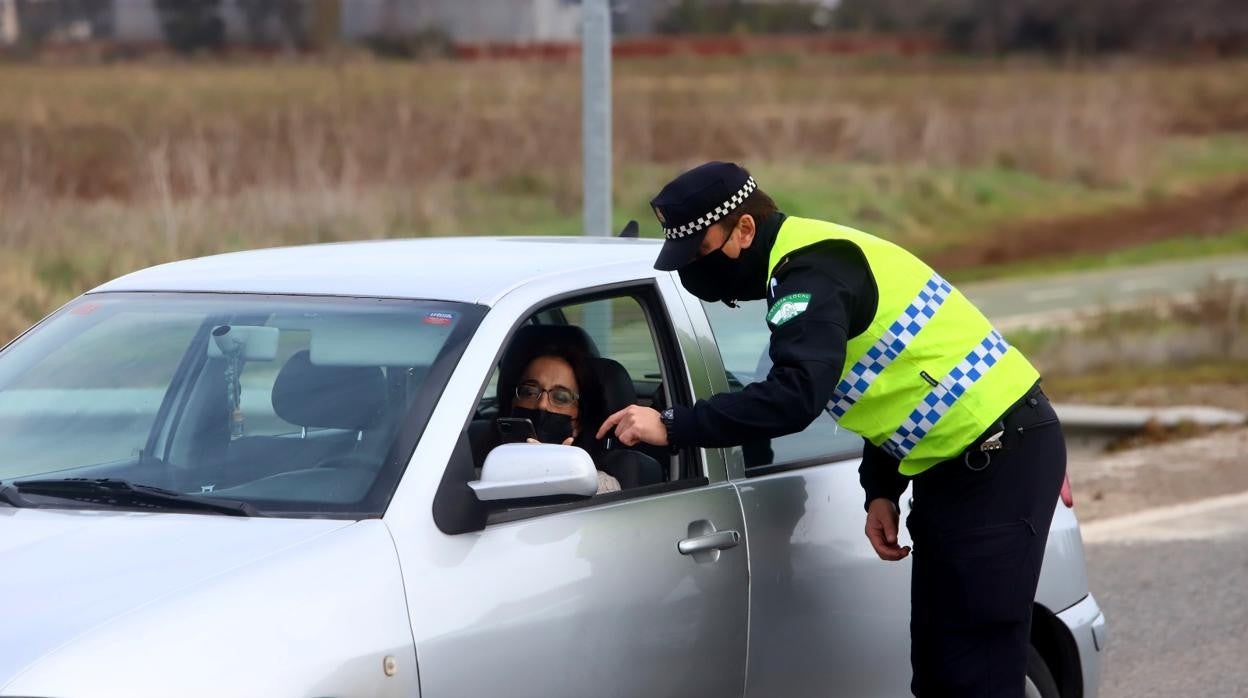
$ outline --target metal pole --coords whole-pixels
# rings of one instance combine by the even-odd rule
[[[582,48],[583,210],[584,236],[610,236],[612,231],[612,180],[611,17],[609,0],[582,0]],[[604,353],[610,351],[611,305],[605,302],[593,304],[585,318],[586,330],[598,343]]]
[[[611,132],[611,33],[609,0],[583,0],[582,72],[583,100],[584,233],[593,236],[609,236],[611,232],[612,145]]]
[[[16,4],[17,0],[0,0],[0,44],[13,45],[17,43],[20,36]]]

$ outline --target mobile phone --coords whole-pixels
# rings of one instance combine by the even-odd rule
[[[523,443],[530,439],[537,439],[535,428],[529,418],[497,418],[495,422],[496,428],[502,443]]]

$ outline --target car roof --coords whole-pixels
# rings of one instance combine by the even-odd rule
[[[599,283],[612,277],[629,275],[638,278],[655,274],[652,268],[661,240],[590,237],[466,237],[367,241],[266,249],[218,255],[164,264],[129,274],[99,286],[91,292],[201,292],[354,296],[432,299],[490,304],[513,288],[547,277],[590,271],[586,283]]]

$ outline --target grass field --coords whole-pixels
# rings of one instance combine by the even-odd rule
[[[352,61],[297,64],[121,64],[105,66],[0,65],[0,306],[0,338],[10,336],[65,299],[114,275],[163,261],[241,248],[349,239],[440,234],[533,233],[580,234],[579,68],[566,63],[387,63]],[[855,224],[924,252],[977,243],[1018,222],[1138,207],[1248,175],[1248,62],[1185,65],[996,63],[932,60],[920,63],[780,56],[751,59],[631,61],[618,63],[614,97],[617,224],[637,217],[648,235],[658,234],[646,202],[662,182],[687,165],[712,157],[745,162],[787,211]],[[1169,241],[1128,253],[1145,260],[1191,251],[1183,242]],[[1243,247],[1243,234],[1200,242],[1212,254]],[[1068,263],[1050,260],[1010,270],[1044,272]],[[1095,256],[1068,264],[1097,264]]]

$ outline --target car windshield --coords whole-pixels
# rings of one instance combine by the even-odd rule
[[[20,486],[24,479],[105,478],[187,494],[245,502],[268,516],[380,516],[462,348],[483,313],[478,306],[432,301],[197,294],[96,294],[72,303],[0,352],[0,482]],[[104,503],[45,499],[39,506],[108,506]]]

